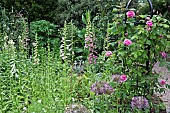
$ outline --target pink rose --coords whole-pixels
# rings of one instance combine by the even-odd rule
[[[160,80],[159,84],[160,82],[160,85],[164,86],[166,83],[166,81],[164,80]]]
[[[128,39],[125,39],[123,43],[124,43],[124,45],[128,46],[132,44],[132,41]]]
[[[163,52],[160,52],[160,53],[164,59],[165,58],[167,57],[167,53]]]
[[[112,52],[110,51],[108,51],[104,54],[108,57],[112,55]]]
[[[148,21],[150,20],[150,17],[148,17],[144,18]]]
[[[149,27],[147,28],[146,29],[146,30],[151,31],[151,28]]]
[[[135,14],[134,11],[129,11],[126,13],[127,17],[132,18],[136,15]]]
[[[128,33],[125,33],[126,38],[128,35]]]
[[[125,82],[127,80],[127,76],[125,75],[121,75],[119,79],[119,82]]]
[[[147,21],[146,23],[149,27],[153,26],[153,25],[152,21]]]

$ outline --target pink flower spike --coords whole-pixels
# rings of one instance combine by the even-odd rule
[[[119,79],[119,82],[125,82],[127,80],[127,76],[125,75],[121,75]]]
[[[147,21],[146,23],[149,27],[153,26],[153,25],[152,21]]]
[[[124,43],[124,45],[128,46],[132,44],[132,41],[128,39],[125,39],[123,43]]]
[[[168,57],[167,56],[167,53],[164,52],[160,52],[161,56],[164,58]]]
[[[108,57],[110,57],[112,54],[112,52],[110,51],[108,51],[104,54]]]
[[[127,17],[132,18],[135,16],[135,12],[133,11],[129,11],[126,13]]]
[[[167,83],[166,82],[165,80],[160,80],[160,82],[159,82],[161,86],[163,86]]]

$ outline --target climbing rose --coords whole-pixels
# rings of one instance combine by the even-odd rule
[[[126,38],[128,35],[128,33],[125,33]]]
[[[160,53],[164,59],[165,57],[166,59],[167,55],[165,52],[160,52]]]
[[[108,57],[112,55],[112,52],[110,51],[108,51],[104,54]]]
[[[146,30],[151,31],[151,28],[149,27],[147,28],[146,29]]]
[[[146,23],[149,27],[153,26],[153,25],[152,21],[147,21]]]
[[[144,18],[148,21],[150,20],[150,17],[148,17]]]
[[[128,39],[125,39],[123,43],[124,43],[124,45],[128,46],[132,44],[132,41]]]
[[[166,80],[160,80],[159,84],[160,82],[160,85],[164,86],[166,82],[164,81]]]
[[[125,75],[121,75],[119,79],[119,82],[125,82],[127,80],[127,76]]]
[[[135,96],[137,97],[133,97],[131,103],[131,105],[132,109],[136,108],[140,109],[149,107],[148,101],[145,97],[141,96]]]
[[[126,13],[127,17],[132,18],[136,15],[135,14],[134,11],[129,11]]]

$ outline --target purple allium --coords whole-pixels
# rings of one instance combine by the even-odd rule
[[[149,107],[148,101],[145,97],[141,96],[135,96],[137,97],[133,97],[131,103],[131,105],[132,109],[136,108],[140,109],[144,108],[144,109],[148,107]]]
[[[115,90],[109,85],[110,84],[104,81],[97,81],[99,82],[95,82],[91,87],[91,91],[94,92],[98,95],[105,94],[110,94]]]
[[[74,103],[76,104],[71,104],[67,106],[64,113],[89,113],[89,110],[84,106],[80,104]]]

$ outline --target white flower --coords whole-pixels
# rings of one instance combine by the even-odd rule
[[[38,103],[41,103],[42,101],[43,100],[38,100]]]

